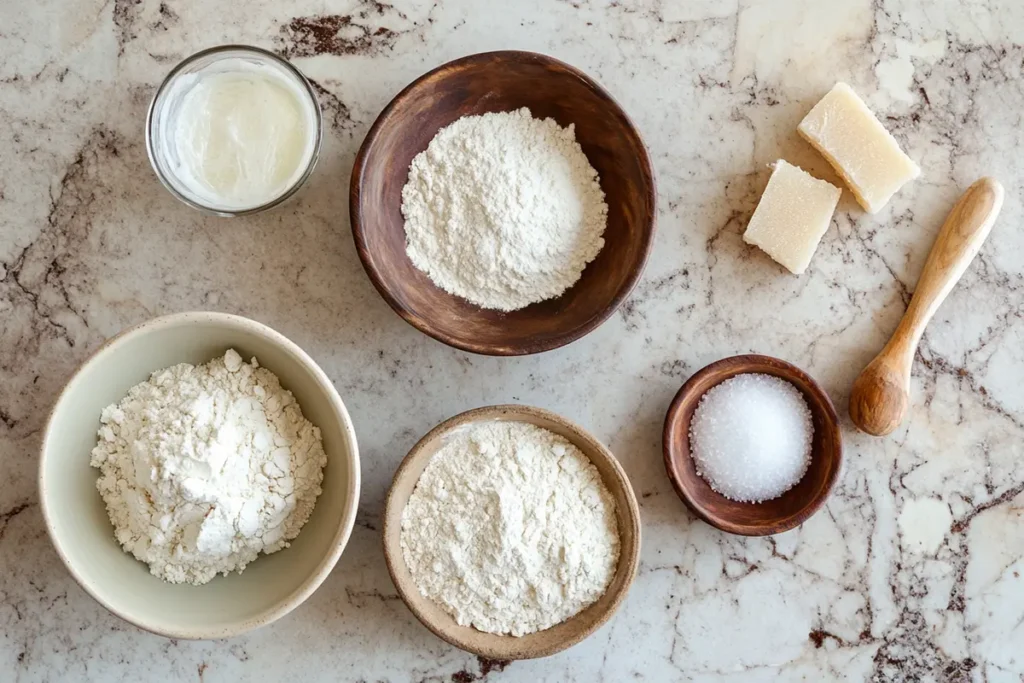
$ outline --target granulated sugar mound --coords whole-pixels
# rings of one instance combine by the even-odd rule
[[[760,502],[778,497],[798,483],[809,467],[813,434],[812,415],[802,393],[789,382],[773,376],[752,373],[737,375],[710,389],[701,399],[691,421],[690,446],[698,474],[716,491],[730,499],[742,502]]]

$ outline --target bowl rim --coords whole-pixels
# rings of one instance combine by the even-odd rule
[[[599,83],[579,69],[546,54],[521,50],[498,50],[470,54],[439,65],[418,77],[396,94],[380,112],[368,131],[356,155],[350,179],[349,198],[349,217],[354,240],[361,264],[378,293],[399,316],[421,332],[451,347],[477,354],[495,356],[513,356],[530,355],[560,348],[584,337],[609,319],[633,291],[643,274],[652,249],[657,226],[657,181],[647,145],[639,129],[619,102]],[[620,117],[639,143],[639,164],[650,181],[645,197],[652,207],[650,223],[638,265],[622,287],[600,312],[578,328],[555,336],[549,340],[511,346],[460,340],[435,328],[425,319],[413,315],[393,297],[371,258],[365,237],[367,228],[364,224],[361,204],[363,179],[365,175],[367,156],[391,118],[396,107],[424,82],[451,68],[502,59],[556,66],[579,80],[609,102],[612,113]]]
[[[690,376],[675,395],[666,413],[662,435],[663,460],[670,483],[677,494],[691,511],[708,524],[722,531],[743,536],[769,536],[791,530],[803,524],[823,506],[839,477],[843,462],[843,448],[839,418],[831,398],[813,377],[793,364],[775,357],[759,354],[740,354],[720,359],[705,366]],[[825,419],[835,426],[836,444],[834,455],[835,464],[830,473],[820,494],[813,498],[798,512],[780,523],[771,526],[733,522],[711,514],[694,498],[683,484],[674,456],[678,455],[672,446],[672,436],[681,426],[679,422],[686,398],[696,384],[707,375],[720,369],[729,367],[741,362],[752,363],[759,367],[783,369],[802,380],[821,403]],[[746,372],[758,372],[754,369]]]
[[[546,657],[570,648],[589,637],[616,613],[625,599],[637,575],[642,542],[639,505],[628,477],[622,465],[607,446],[578,424],[549,410],[522,404],[498,404],[468,410],[447,419],[435,426],[416,442],[397,468],[386,496],[382,528],[382,541],[388,572],[402,601],[418,620],[436,636],[454,646],[482,657],[501,660],[519,660]],[[610,466],[615,486],[621,490],[627,502],[627,510],[618,512],[620,524],[633,539],[633,553],[627,554],[623,548],[616,573],[623,571],[623,581],[602,614],[592,624],[569,637],[545,646],[526,649],[519,647],[499,648],[473,647],[449,627],[437,624],[417,606],[412,596],[426,601],[412,582],[400,581],[396,575],[396,565],[405,563],[401,548],[389,545],[389,534],[392,524],[400,523],[401,513],[395,485],[418,461],[429,443],[467,424],[494,420],[515,421],[522,416],[530,416],[556,423],[572,433],[574,445],[581,442],[602,455]],[[507,642],[512,646],[521,643],[521,638],[508,635],[486,634]],[[574,619],[595,607],[596,602],[560,624]],[[457,630],[477,631],[472,626],[457,626]],[[590,460],[589,453],[580,448]],[[609,482],[601,477],[607,487]]]
[[[54,402],[47,417],[39,449],[39,462],[37,480],[41,510],[49,538],[60,559],[78,585],[90,596],[115,616],[148,632],[174,639],[203,640],[236,636],[269,624],[289,613],[310,597],[330,574],[348,543],[355,523],[361,484],[358,444],[352,420],[334,385],[317,363],[296,344],[280,333],[266,325],[238,315],[208,311],[189,311],[160,316],[129,327],[107,340],[81,363],[64,385]],[[54,417],[69,389],[81,376],[86,368],[127,341],[151,330],[176,327],[199,321],[213,322],[252,333],[282,347],[297,358],[308,369],[327,394],[331,408],[338,418],[345,436],[351,442],[351,457],[347,459],[349,473],[348,500],[341,522],[331,542],[330,550],[320,562],[315,571],[300,584],[299,588],[274,606],[259,614],[233,625],[212,629],[200,626],[186,629],[171,629],[162,627],[149,620],[114,608],[78,571],[54,528],[47,492],[45,473],[50,439],[55,426]]]

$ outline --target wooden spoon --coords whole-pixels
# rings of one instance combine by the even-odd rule
[[[1003,203],[1004,189],[994,178],[984,177],[970,186],[953,208],[942,227],[929,255],[906,313],[887,344],[854,381],[850,398],[850,416],[859,429],[876,436],[888,435],[902,422],[909,401],[910,379],[914,356],[924,330],[938,308],[976,255],[991,229]]]

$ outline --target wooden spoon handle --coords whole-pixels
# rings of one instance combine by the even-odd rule
[[[976,255],[988,235],[1003,204],[1004,192],[1002,185],[993,178],[985,177],[972,184],[953,207],[941,229],[928,257],[909,306],[887,347],[890,353],[898,354],[909,372],[917,346],[925,328],[939,307]]]

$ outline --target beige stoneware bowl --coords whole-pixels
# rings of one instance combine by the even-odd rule
[[[610,618],[624,599],[636,573],[640,547],[640,515],[635,495],[622,467],[606,447],[579,426],[549,411],[521,405],[500,405],[472,410],[458,415],[438,425],[416,444],[398,468],[387,498],[384,521],[384,548],[388,568],[399,594],[412,612],[434,634],[459,648],[487,658],[508,660],[544,657],[557,653],[582,641]],[[472,424],[497,420],[527,422],[550,430],[566,438],[580,449],[595,465],[616,502],[621,548],[619,564],[614,578],[605,594],[595,603],[567,621],[540,632],[518,637],[489,634],[459,624],[439,606],[423,596],[414,583],[400,547],[401,517],[406,504],[426,466],[454,430]]]
[[[288,613],[309,597],[331,572],[347,542],[354,524],[360,484],[359,458],[355,432],[345,407],[326,374],[298,346],[265,325],[234,315],[202,312],[178,314],[157,318],[126,331],[104,344],[71,378],[55,404],[43,434],[39,479],[40,497],[47,528],[57,552],[77,582],[109,611],[148,631],[174,638],[203,639],[233,636],[267,624]],[[133,385],[145,380],[154,371],[182,362],[201,364],[225,352],[233,347],[247,360],[252,356],[279,377],[283,387],[293,392],[306,418],[321,429],[328,463],[324,471],[323,491],[309,520],[289,548],[254,560],[243,573],[220,576],[203,586],[173,585],[151,575],[147,566],[126,553],[116,541],[106,510],[96,486],[99,471],[89,466],[102,408],[121,399]]]

